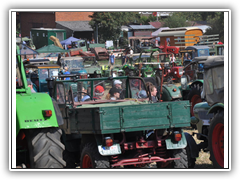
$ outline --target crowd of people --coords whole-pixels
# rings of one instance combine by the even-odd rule
[[[89,85],[85,82],[83,82],[82,91],[81,90],[82,96],[80,100],[79,101],[77,95],[74,99],[75,102],[81,102],[93,100],[104,100],[102,99],[109,100],[118,100],[123,99],[125,98],[125,94],[123,89],[122,86],[122,81],[118,80],[114,80],[113,82],[113,86],[108,90],[109,89],[104,89],[104,87],[100,85],[97,85],[94,89],[93,93],[93,97],[91,98],[89,94],[90,94],[88,87]],[[148,89],[142,88],[140,88],[140,86],[142,87],[138,81],[140,80],[133,80],[130,86],[132,95],[132,98],[141,99],[145,99],[149,98],[147,92],[148,90],[150,93],[150,97],[152,102],[158,102],[157,94],[157,90],[156,86],[149,82],[146,83],[146,88]]]

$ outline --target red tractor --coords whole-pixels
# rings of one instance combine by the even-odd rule
[[[160,46],[158,47],[162,52],[167,53],[171,53],[175,54],[175,55],[179,53],[179,47],[172,46],[168,46],[167,43],[167,42],[166,40],[164,46]]]
[[[171,81],[180,82],[181,78],[183,74],[183,68],[185,67],[181,66],[177,66],[175,62],[170,62],[165,59],[170,55],[174,56],[172,55],[174,54],[168,53],[159,53],[157,58],[159,63],[160,60],[162,66],[163,65],[164,65],[164,69],[163,74],[164,72],[164,79],[165,83],[167,80],[167,82]]]

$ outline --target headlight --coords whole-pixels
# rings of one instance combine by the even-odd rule
[[[188,84],[187,79],[187,78],[184,74],[181,78],[181,86],[182,90],[186,90],[187,88],[187,82]]]

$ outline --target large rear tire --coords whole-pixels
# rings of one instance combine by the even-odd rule
[[[214,168],[224,168],[224,113],[225,112],[221,111],[216,114],[215,115],[212,120],[209,129],[209,134],[208,136],[209,142],[210,158],[213,163]]]
[[[58,128],[45,128],[43,129],[37,129],[29,130],[27,137],[28,139],[28,143],[30,162],[30,168],[63,168],[66,166],[66,162],[63,159],[63,151],[66,147],[61,143],[60,139],[62,134],[62,130]]]

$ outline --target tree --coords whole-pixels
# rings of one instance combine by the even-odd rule
[[[107,40],[114,40],[114,41],[119,39],[121,31],[121,27],[122,25],[126,25],[135,21],[139,21],[140,17],[138,13],[139,12],[94,12],[93,15],[92,15],[88,17],[92,18],[89,24],[94,30],[95,32],[97,27],[98,29],[98,34],[99,42],[103,43],[104,42]]]
[[[212,28],[207,29],[205,34],[208,35],[215,34],[219,34],[219,41],[223,42],[224,44],[224,12],[215,12],[215,15],[213,16],[209,16],[207,17],[207,21],[211,27]]]
[[[185,15],[184,14],[174,13],[172,15],[167,18],[166,18],[163,20],[164,24],[165,27],[174,28],[180,27],[184,27],[189,26],[189,23],[185,21],[187,20]]]

